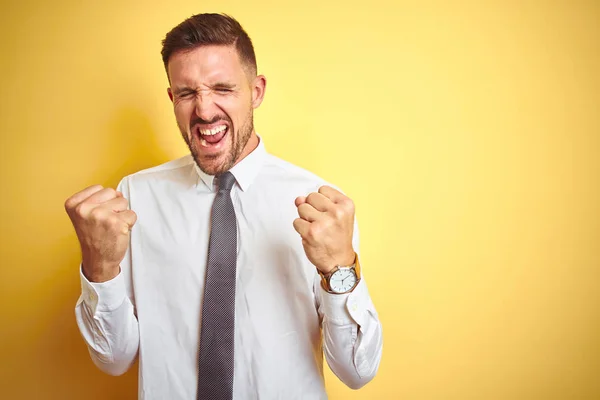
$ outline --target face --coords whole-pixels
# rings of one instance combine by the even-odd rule
[[[223,46],[209,45],[186,51],[176,52],[170,57],[167,68],[171,86],[167,91],[173,103],[177,123],[195,161],[201,170],[210,175],[217,175],[228,170],[252,151],[259,143],[253,127],[253,110],[261,104],[266,83],[264,76],[253,76],[243,65],[234,46]]]

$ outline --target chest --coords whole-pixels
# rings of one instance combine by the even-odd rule
[[[137,191],[130,199],[131,207],[139,217],[133,231],[131,244],[133,273],[148,286],[159,284],[161,288],[173,289],[187,296],[197,296],[203,287],[209,250],[209,242],[211,227],[211,209],[215,197],[214,193],[183,192],[176,195],[167,191],[156,193]],[[235,213],[237,229],[237,284],[251,296],[258,292],[257,298],[264,298],[263,292],[266,288],[275,295],[283,295],[290,290],[312,290],[314,268],[305,257],[300,238],[292,226],[297,213],[294,203],[295,193],[264,190],[245,193],[235,189],[231,194]]]

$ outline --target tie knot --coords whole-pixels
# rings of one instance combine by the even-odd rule
[[[235,182],[235,178],[231,172],[227,171],[218,176],[218,181],[219,191],[230,191],[232,188]]]

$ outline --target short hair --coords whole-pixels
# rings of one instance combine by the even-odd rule
[[[202,46],[211,45],[234,45],[242,62],[248,70],[255,75],[257,72],[257,67],[254,49],[250,38],[238,21],[226,14],[206,13],[193,15],[179,24],[166,34],[165,38],[162,42],[162,48],[161,53],[164,65],[167,71],[168,61],[173,53],[181,51],[189,51]]]

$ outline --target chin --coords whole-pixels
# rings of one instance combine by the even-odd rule
[[[192,145],[188,145],[189,149],[194,160],[198,167],[205,173],[211,175],[216,175],[224,171],[224,167],[227,167],[230,151],[230,149],[226,149],[216,154],[203,154],[202,149],[196,141],[193,141]]]
[[[220,155],[217,157],[212,157],[208,159],[201,159],[195,154],[193,154],[194,159],[199,168],[205,173],[209,175],[217,175],[226,171],[230,169],[234,165],[231,165],[226,154]]]

